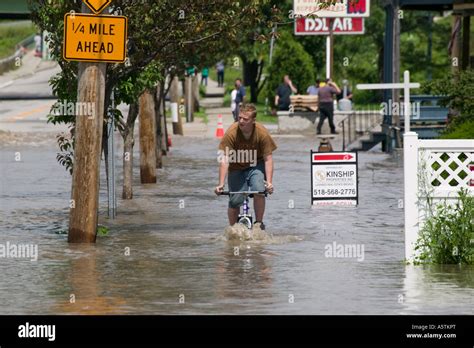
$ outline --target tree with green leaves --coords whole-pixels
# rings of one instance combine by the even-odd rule
[[[272,63],[268,70],[268,80],[266,86],[266,95],[271,101],[274,98],[276,89],[281,82],[284,75],[289,75],[294,85],[298,90],[299,93],[304,93],[307,87],[314,83],[315,77],[315,70],[311,57],[304,49],[302,45],[295,41],[292,35],[286,32],[283,32],[278,39],[278,44],[276,47]]]
[[[137,0],[115,0],[109,7],[110,13],[128,16],[128,55],[126,64],[107,64],[106,83],[105,110],[109,109],[112,91],[115,91],[116,103],[125,102],[132,106],[126,121],[117,109],[113,111],[119,129],[129,150],[133,143],[133,126],[137,113],[136,106],[139,95],[146,89],[159,83],[163,88],[166,75],[180,75],[188,65],[200,65],[200,61],[237,45],[240,27],[253,26],[261,20],[258,10],[261,3],[266,1],[245,0],[238,2],[217,2],[209,0],[181,1],[164,0],[149,2]],[[29,0],[33,20],[41,29],[49,31],[48,41],[54,59],[58,61],[62,71],[51,79],[53,91],[60,101],[77,102],[77,62],[65,61],[62,56],[62,48],[64,25],[63,20],[64,14],[71,11],[80,12],[81,1],[67,2],[59,0]],[[75,117],[66,115],[50,115],[49,121],[53,123],[65,123],[71,126],[71,142],[73,142]],[[72,164],[67,158],[73,156],[72,146],[64,147],[65,137],[61,138],[63,149],[67,149],[66,157],[60,157],[60,162]],[[157,131],[161,132],[159,118],[163,115],[157,114]],[[160,93],[161,99],[156,100],[159,106],[165,93]],[[108,112],[104,117],[104,127],[109,116]],[[124,187],[124,196],[131,197],[126,192]]]

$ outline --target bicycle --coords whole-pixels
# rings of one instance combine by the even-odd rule
[[[220,192],[220,195],[243,194],[245,198],[243,205],[242,213],[238,215],[237,223],[241,224],[251,230],[253,225],[253,219],[252,214],[249,213],[250,209],[249,198],[252,198],[254,194],[264,194],[266,198],[268,193],[265,189],[265,191],[234,191],[236,192],[224,191]]]

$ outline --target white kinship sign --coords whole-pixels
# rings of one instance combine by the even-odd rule
[[[311,173],[312,180],[311,184],[312,196],[312,205],[318,206],[331,205],[354,206],[358,204],[357,152],[317,152],[311,151]]]

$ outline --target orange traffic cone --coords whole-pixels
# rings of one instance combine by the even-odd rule
[[[222,115],[220,113],[218,116],[218,123],[216,131],[216,138],[222,138],[224,135],[224,131],[222,119]]]

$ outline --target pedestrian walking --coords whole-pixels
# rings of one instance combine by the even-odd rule
[[[216,64],[217,75],[218,81],[218,87],[223,87],[224,83],[224,73],[225,67],[223,59]]]
[[[42,36],[40,32],[39,32],[34,36],[35,48],[35,57],[42,57]]]
[[[207,86],[208,85],[208,81],[209,71],[208,67],[205,67],[202,69],[201,76],[202,74],[201,85]]]
[[[320,117],[319,122],[317,126],[317,134],[321,134],[321,129],[325,119],[327,118],[328,120],[331,131],[331,134],[338,134],[335,127],[334,122],[334,103],[333,96],[337,94],[341,93],[341,91],[337,85],[331,79],[327,79],[325,86],[319,88],[318,94],[319,98],[319,105]]]
[[[246,94],[245,88],[242,84],[241,78],[237,78],[235,81],[235,89],[237,93],[236,92],[235,101],[235,108],[234,121],[238,121],[240,107],[244,102]]]

